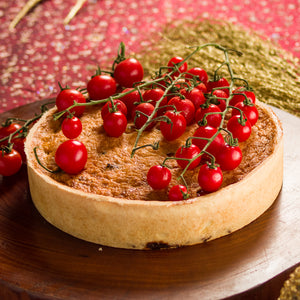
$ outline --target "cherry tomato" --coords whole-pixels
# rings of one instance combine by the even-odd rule
[[[257,108],[256,109],[255,105],[248,105],[243,102],[239,102],[234,106],[242,110],[249,122],[250,122],[251,126],[255,125],[256,121],[257,122],[259,115]],[[240,115],[240,111],[236,109],[232,109],[232,116],[235,115]]]
[[[12,141],[13,145],[13,149],[14,149],[21,155],[23,163],[24,162],[26,162],[26,155],[24,150],[24,146],[26,139],[27,138],[23,138],[19,137],[21,138],[13,138]]]
[[[226,78],[223,77],[216,81],[208,81],[206,85],[207,89],[207,92],[210,92],[215,88],[229,87],[230,85]],[[223,88],[225,89],[220,89],[222,90],[229,96],[230,93],[228,88]]]
[[[114,75],[113,75],[115,79],[120,86],[126,87],[128,88],[133,87],[134,84],[143,80],[144,72],[143,68],[141,64],[137,59],[133,58],[129,58],[120,62],[116,67],[114,71]]]
[[[226,100],[224,98],[228,98],[228,94],[225,91],[221,90],[214,90],[212,94],[217,97],[219,98],[223,98],[224,99],[217,99],[218,104],[217,102],[216,105],[221,109],[219,110],[224,111],[226,108]]]
[[[167,94],[168,102],[173,98],[176,97],[174,96],[176,93],[176,96],[178,92],[180,91],[181,87],[180,85],[176,86],[178,85],[174,85],[168,92]]]
[[[87,89],[90,99],[97,100],[105,99],[108,98],[116,93],[116,88],[117,88],[115,79],[108,75],[96,75],[91,78],[87,85]]]
[[[104,129],[108,136],[115,137],[119,137],[126,131],[127,123],[127,118],[122,112],[118,111],[117,112],[107,113],[104,118],[103,121],[103,125]]]
[[[184,185],[174,185],[169,191],[168,195],[168,199],[171,201],[177,201],[184,200],[188,198],[188,194],[187,189]]]
[[[153,105],[149,103],[141,103],[137,106],[136,106],[133,112],[133,118],[136,128],[139,129],[148,121],[148,117],[146,116],[150,116],[153,113],[154,109],[155,109]],[[155,123],[156,122],[152,122],[145,128],[148,130],[149,130],[154,127]],[[154,116],[155,119],[156,115],[156,113]],[[141,114],[138,112],[142,112]]]
[[[68,117],[63,120],[62,125],[62,131],[65,136],[70,139],[74,139],[78,137],[82,131],[82,124],[80,119],[74,116],[71,118]]]
[[[20,169],[22,165],[22,158],[20,154],[16,150],[12,149],[11,152],[8,153],[3,150],[4,151],[0,151],[0,175],[6,176],[10,176],[16,174]]]
[[[65,172],[69,174],[76,174],[82,171],[84,168],[87,161],[87,151],[85,146],[82,142],[75,140],[68,140],[59,145],[59,146],[56,151],[55,156],[55,160],[57,165]]]
[[[238,139],[239,142],[241,142],[245,141],[250,137],[251,133],[251,125],[249,121],[247,120],[243,120],[245,121],[245,125],[241,124],[240,117],[239,115],[233,115],[229,120],[227,124],[227,129],[231,132],[233,137]]]
[[[190,160],[199,155],[201,151],[196,145],[192,144],[188,147],[184,146],[182,146],[176,150],[175,156],[176,158],[180,158],[189,159]],[[201,156],[200,156],[194,160],[189,166],[188,168],[189,170],[192,169],[196,168],[200,163],[201,159]],[[188,165],[189,161],[187,160],[180,160],[178,159],[176,160],[179,166],[183,169]]]
[[[194,88],[196,88],[200,90],[201,91],[203,92],[201,93],[205,93],[203,94],[207,93],[207,87],[206,86],[203,82],[201,83]]]
[[[221,170],[220,167],[215,166],[215,167],[210,166],[206,163],[207,164],[202,165],[199,171],[198,176],[198,182],[202,190],[206,192],[213,192],[219,189],[223,181],[223,175]]]
[[[185,117],[187,125],[191,124],[193,122],[195,113],[195,107],[191,100],[185,99],[181,99],[180,97],[176,96],[172,98],[169,100],[168,105],[174,105],[179,112]]]
[[[202,83],[206,84],[208,80],[208,76],[206,71],[198,67],[195,67],[187,71],[186,78],[193,78],[193,76],[197,76],[198,80],[202,81]]]
[[[133,88],[127,88],[123,90],[123,93],[125,93],[129,91],[133,91],[132,92],[128,94],[121,97],[120,98],[121,101],[126,105],[127,109],[127,118],[129,119],[132,115],[132,111],[133,111],[135,107],[135,103],[139,103],[141,102],[141,98],[139,93],[138,90],[134,90]]]
[[[195,132],[193,136],[196,137],[207,138],[211,138],[216,134],[218,130],[214,127],[207,125],[205,126],[200,126]],[[217,155],[221,148],[224,144],[224,139],[221,133],[219,133],[207,148],[206,151],[210,153],[215,156]],[[192,139],[192,143],[197,146],[198,146],[200,150],[203,150],[206,145],[207,145],[208,141],[203,139]],[[208,155],[204,155],[203,156],[206,160],[207,156]]]
[[[217,128],[221,125],[220,124],[222,119],[221,112],[221,111],[218,106],[214,105],[215,104],[211,104],[206,108],[198,109],[195,114],[195,120],[197,123],[202,121],[204,117],[204,115],[207,123],[207,125]],[[205,115],[209,113],[216,113],[218,114]]]
[[[238,102],[242,102],[245,101],[246,98],[242,95],[240,94],[244,94],[252,103],[255,103],[256,99],[255,95],[253,92],[245,90],[245,88],[243,87],[239,87],[233,91],[233,96],[231,100],[230,99],[230,104],[231,106],[235,106]]]
[[[163,115],[169,118],[172,123],[169,123],[165,121],[161,121],[160,124],[160,129],[162,134],[167,141],[171,141],[175,140],[181,136],[185,131],[186,127],[186,119],[180,113],[176,113],[173,111],[168,111]]]
[[[154,106],[156,106],[157,101],[158,101],[162,98],[162,99],[159,105],[159,107],[161,107],[167,105],[168,100],[167,97],[164,97],[163,99],[164,92],[163,90],[159,88],[155,88],[155,89],[146,90],[143,94],[143,100],[150,103]],[[158,109],[157,114],[159,116],[164,114],[166,110],[166,108],[160,108],[162,109]]]
[[[8,136],[21,128],[22,126],[16,123],[11,123],[10,125],[6,126],[0,128],[0,140]],[[8,141],[6,140],[2,142],[1,141],[0,145],[7,145]]]
[[[168,63],[168,66],[171,67],[174,67],[175,64],[178,64],[184,60],[182,57],[177,56],[172,58],[171,58]],[[173,75],[174,76],[179,76],[180,73],[183,73],[187,71],[188,66],[186,62],[184,62],[183,65],[182,65],[178,68],[178,72],[177,70]],[[169,71],[170,72],[173,70],[170,68]]]
[[[189,92],[184,89],[180,90],[180,93],[188,99],[193,103],[196,110],[200,107],[200,105],[204,104],[206,101],[205,97],[202,91],[201,92],[198,88],[194,88],[190,91]]]
[[[232,170],[238,167],[240,164],[242,160],[242,152],[239,146],[231,146],[227,144],[225,144],[221,149],[218,154],[216,160],[222,170]]]
[[[62,111],[66,109],[74,104],[74,101],[78,103],[86,103],[86,99],[82,93],[75,89],[63,89],[58,95],[56,99],[56,104],[58,111]],[[76,114],[74,115],[78,117],[82,115],[85,109],[85,106],[79,106],[71,109],[70,112]],[[67,115],[67,114],[68,113],[64,114]]]
[[[13,143],[13,147],[21,156],[23,161],[25,162],[26,160],[26,156],[24,150],[24,145],[26,138],[20,137],[16,137],[19,135],[17,134],[15,135],[14,135],[11,141]],[[11,123],[10,125],[6,126],[0,128],[0,140],[4,138],[9,136],[9,135],[22,128],[22,127],[20,124],[16,123]],[[0,145],[8,146],[8,140],[4,140],[6,141],[1,142]]]
[[[152,166],[149,170],[147,174],[147,181],[150,186],[155,190],[163,189],[167,187],[169,185],[171,178],[171,174],[170,170],[166,167],[158,165],[154,166]]]
[[[126,117],[127,115],[127,108],[125,104],[125,103],[118,99],[114,99],[113,102],[117,110],[118,111],[122,112]],[[103,119],[104,119],[107,114],[111,112],[110,111],[112,108],[112,104],[109,100],[103,107],[101,111],[101,115]]]

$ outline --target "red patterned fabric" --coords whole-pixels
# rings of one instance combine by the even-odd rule
[[[128,51],[138,51],[149,44],[149,36],[160,31],[163,25],[174,19],[196,19],[201,15],[229,21],[251,28],[263,35],[273,40],[296,56],[300,58],[299,33],[300,24],[299,17],[300,9],[298,0],[269,0],[263,1],[253,0],[204,0],[200,1],[190,0],[181,1],[177,0],[172,1],[156,0],[135,1],[91,0],[87,1],[69,25],[63,26],[63,20],[77,0],[50,0],[41,2],[23,18],[14,31],[10,32],[8,28],[11,21],[23,6],[27,0],[18,0],[14,1],[0,0],[0,34],[1,38],[0,51],[0,70],[1,78],[0,101],[0,113],[18,106],[49,97],[54,97],[59,89],[57,82],[74,87],[84,87],[87,81],[94,72],[96,66],[106,64],[115,56],[120,40],[125,43]]]

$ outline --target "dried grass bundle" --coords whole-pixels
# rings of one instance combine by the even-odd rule
[[[257,98],[264,102],[280,108],[300,117],[300,70],[299,59],[294,57],[289,53],[277,47],[271,42],[263,38],[254,32],[250,32],[236,25],[226,22],[207,19],[200,19],[191,21],[179,21],[166,26],[161,34],[159,38],[153,36],[152,45],[140,53],[135,55],[142,61],[147,74],[150,75],[162,64],[166,64],[171,57],[177,55],[184,57],[192,51],[187,46],[201,45],[207,43],[217,43],[223,46],[243,52],[243,56],[231,55],[231,63],[234,73],[240,77],[247,79],[250,85],[255,91]],[[206,48],[189,61],[189,66],[199,66],[206,70],[210,76],[223,60],[223,54],[215,48]]]

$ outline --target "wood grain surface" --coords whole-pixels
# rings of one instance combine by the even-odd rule
[[[239,299],[276,299],[286,278],[300,262],[300,119],[280,110],[274,109],[283,123],[284,130],[285,150],[284,183],[280,194],[271,208],[255,221],[244,228],[228,236],[200,245],[170,250],[152,251],[125,250],[106,247],[79,240],[60,231],[45,221],[35,208],[31,200],[25,164],[19,173],[10,177],[0,177],[0,299],[220,299],[224,298]],[[31,118],[43,101],[18,108],[0,115],[0,121],[12,116]]]

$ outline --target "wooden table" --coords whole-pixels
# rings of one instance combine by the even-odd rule
[[[254,222],[242,229],[228,236],[200,245],[171,250],[155,251],[143,251],[115,249],[82,241],[68,235],[53,227],[40,216],[31,201],[27,180],[26,165],[18,174],[6,178],[0,177],[0,299],[173,299],[218,299],[222,298],[241,299],[276,299],[284,281],[300,262],[300,133],[300,119],[276,109],[276,111],[283,123],[285,138],[285,171],[282,191],[270,209]],[[0,115],[0,121],[12,116],[28,118],[38,111],[39,103],[33,103]]]

